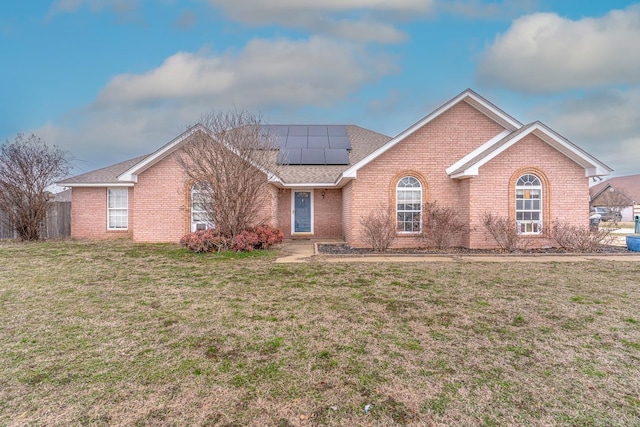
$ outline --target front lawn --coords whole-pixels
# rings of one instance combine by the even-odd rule
[[[123,242],[55,242],[31,244],[0,242],[0,425],[218,425],[222,426],[375,425],[513,425],[630,426],[640,424],[640,263],[603,261],[571,263],[480,263],[474,262],[351,264],[273,264],[274,252],[243,255],[194,255],[172,245],[140,245]]]

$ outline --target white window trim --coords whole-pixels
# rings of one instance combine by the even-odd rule
[[[544,217],[543,216],[544,209],[543,202],[543,188],[542,181],[539,176],[533,173],[525,173],[516,180],[515,192],[513,196],[515,198],[516,230],[519,235],[526,236],[537,236],[543,234]],[[539,190],[539,202],[540,200],[539,210],[535,210],[539,213],[539,220],[518,220],[517,217],[518,210],[517,205],[518,200],[527,200],[525,199],[517,199],[517,191],[521,189]],[[536,186],[518,186],[518,181],[526,175],[530,175],[536,178],[540,184]],[[538,221],[539,225],[539,231],[535,232],[520,232],[520,224],[525,223],[533,223]],[[533,212],[533,210],[530,211],[520,210],[522,212]]]
[[[212,220],[194,221],[194,196],[197,193],[203,193],[203,190],[195,190],[196,185],[200,185],[200,182],[197,182],[192,185],[191,190],[190,196],[191,200],[190,199],[191,208],[190,213],[191,227],[191,231],[194,232],[198,230],[198,225],[203,224],[205,225],[205,229],[213,228],[214,224]],[[195,211],[196,212],[202,212],[207,213],[206,211]]]
[[[128,224],[129,220],[128,203],[128,187],[108,187],[106,194],[106,210],[107,230],[112,231],[126,231],[129,229]],[[109,194],[111,191],[118,192],[124,192],[126,203],[126,208],[109,208]],[[110,221],[110,211],[120,211],[125,210],[127,219],[126,223],[126,227],[112,227]]]
[[[423,217],[423,183],[416,177],[412,175],[407,175],[402,177],[397,181],[396,185],[395,210],[396,229],[396,233],[402,235],[416,235],[422,233]],[[418,231],[409,231],[399,230],[398,217],[398,193],[400,188],[399,185],[401,181],[407,178],[412,178],[416,180],[420,185],[419,190],[420,198],[420,211],[402,211],[405,212],[419,212],[420,218]],[[402,187],[403,191],[407,191],[411,189],[418,189],[417,187]]]
[[[297,190],[291,190],[291,235],[305,235],[314,234],[314,210],[315,212],[314,203],[314,189],[301,189]],[[295,232],[295,194],[299,192],[310,192],[310,232]]]

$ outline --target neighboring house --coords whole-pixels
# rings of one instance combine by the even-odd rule
[[[544,233],[556,221],[578,226],[588,226],[590,177],[609,175],[611,169],[542,123],[536,122],[524,125],[471,90],[466,90],[393,138],[355,126],[328,126],[272,125],[267,129],[278,137],[281,149],[274,157],[274,168],[263,209],[269,223],[282,229],[286,237],[342,238],[355,247],[365,246],[360,218],[375,209],[392,209],[396,218],[397,236],[394,247],[419,246],[423,204],[433,202],[456,209],[469,226],[469,231],[455,244],[471,248],[496,247],[495,243],[482,226],[482,217],[488,212],[516,220],[518,232],[528,238],[531,248],[554,244]],[[126,237],[141,242],[177,242],[182,235],[197,227],[203,216],[198,207],[199,184],[187,181],[176,159],[180,144],[188,144],[194,133],[208,131],[199,125],[191,128],[153,153],[78,176],[58,183],[72,188],[72,236],[76,238]]]
[[[590,188],[590,207],[607,207],[615,209],[619,209],[622,216],[622,221],[633,221],[635,215],[640,215],[640,174],[620,177],[610,178],[595,185]]]

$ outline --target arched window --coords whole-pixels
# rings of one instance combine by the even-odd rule
[[[516,218],[517,232],[520,234],[541,234],[543,222],[542,213],[542,192],[543,190],[541,181],[536,175],[530,174],[523,174],[517,181],[515,189],[516,205]]]
[[[422,198],[422,186],[419,180],[411,176],[406,176],[399,180],[396,189],[396,206],[397,232],[415,233],[420,232],[421,228]]]
[[[212,203],[211,188],[208,183],[201,181],[194,184],[191,190],[191,230],[193,231],[210,228],[214,226],[211,213],[213,207]]]

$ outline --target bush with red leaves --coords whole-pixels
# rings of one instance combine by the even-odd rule
[[[283,233],[280,229],[267,225],[261,225],[257,227],[252,231],[258,236],[258,244],[255,249],[269,249],[275,245],[282,243],[284,237]]]
[[[207,229],[205,230],[198,230],[195,232],[190,233],[182,237],[180,241],[180,245],[194,252],[200,253],[207,252],[218,252],[228,250],[230,246],[230,240],[222,235],[214,229]]]
[[[183,236],[180,241],[180,245],[194,252],[200,253],[209,252],[218,252],[228,250],[249,252],[255,249],[269,249],[282,242],[284,236],[281,230],[267,225],[261,225],[252,229],[243,231],[232,239],[226,237],[222,235],[215,229],[198,230]]]

